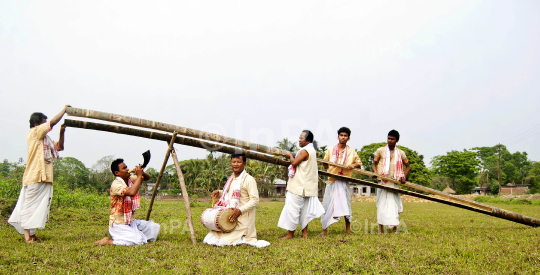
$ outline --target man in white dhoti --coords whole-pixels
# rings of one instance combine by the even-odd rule
[[[383,176],[393,178],[404,183],[410,170],[410,165],[404,151],[399,149],[396,144],[399,140],[399,134],[396,130],[392,130],[388,133],[387,144],[385,147],[378,148],[375,154],[372,166],[374,172]],[[377,209],[377,218],[379,226],[379,233],[383,233],[384,226],[391,228],[395,233],[399,224],[399,215],[403,210],[403,206],[400,195],[397,193],[378,188],[376,205]],[[379,183],[390,187],[399,188],[397,184],[391,182],[387,182],[379,178]],[[403,164],[408,168],[403,172]]]
[[[351,234],[350,224],[352,220],[351,199],[351,194],[348,182],[329,177],[327,183],[323,199],[323,205],[325,213],[321,218],[323,232],[320,234],[323,236],[327,235],[327,229],[330,225],[339,221],[341,217],[345,217],[346,233]],[[344,169],[339,167],[323,164],[329,173],[350,177],[352,174],[352,169],[361,167],[362,163],[356,151],[348,146],[347,143],[350,139],[350,129],[346,127],[341,127],[338,131],[338,139],[339,143],[327,149],[324,159],[331,162],[346,166],[350,169]]]
[[[69,105],[66,105],[63,110],[47,123],[47,117],[42,113],[33,113],[30,118],[30,129],[27,134],[27,144],[28,156],[25,170],[22,182],[22,188],[16,205],[8,221],[20,234],[24,234],[24,238],[27,243],[31,243],[38,240],[35,234],[36,229],[44,229],[46,223],[48,219],[53,190],[53,161],[59,159],[58,151],[64,150],[64,141],[65,125],[61,125],[59,141],[55,142],[46,134],[60,121]]]
[[[299,140],[299,145],[301,148],[294,157],[289,153],[285,156],[290,159],[291,163],[289,167],[289,179],[287,185],[287,190],[285,204],[278,222],[278,226],[288,231],[288,234],[281,239],[293,239],[296,228],[300,224],[303,238],[307,238],[307,231],[309,222],[314,219],[320,217],[324,214],[324,209],[318,198],[318,172],[316,150],[316,146],[312,132],[308,130],[304,130],[301,134]]]
[[[256,180],[244,170],[247,163],[246,155],[243,153],[235,153],[231,155],[231,164],[233,173],[226,182],[223,190],[216,190],[212,192],[212,199],[220,198],[214,206],[214,208],[229,209],[235,209],[229,219],[232,223],[237,219],[237,224],[233,231],[227,233],[223,232],[211,231],[204,237],[203,243],[218,246],[224,246],[246,244],[260,248],[270,245],[267,241],[257,239],[255,224],[256,208],[259,202],[259,197]]]
[[[137,220],[133,217],[136,211],[140,206],[139,189],[144,180],[150,179],[150,175],[146,173],[140,165],[135,167],[134,171],[135,175],[131,176],[128,168],[123,159],[115,159],[111,165],[111,171],[116,177],[111,185],[110,192],[110,200],[109,233],[113,240],[106,237],[95,243],[98,245],[122,245],[126,246],[146,244],[149,241],[155,241],[160,231],[160,225],[151,221]]]

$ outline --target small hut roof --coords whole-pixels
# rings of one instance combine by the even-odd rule
[[[443,190],[444,193],[451,194],[455,194],[456,192],[452,189],[450,188],[448,184],[447,183],[447,187]]]

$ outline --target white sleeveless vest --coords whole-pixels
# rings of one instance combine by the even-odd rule
[[[306,150],[309,155],[309,159],[300,163],[296,168],[296,172],[293,178],[289,178],[286,190],[297,195],[309,197],[314,196],[318,196],[318,176],[317,157],[316,152],[313,146],[306,146],[300,150]]]

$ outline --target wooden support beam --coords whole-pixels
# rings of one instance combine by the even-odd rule
[[[177,133],[175,132],[174,132],[171,139],[170,140],[169,146],[167,151],[159,174],[155,185],[153,191],[148,210],[147,212],[146,221],[148,221],[150,217],[153,205],[154,200],[157,193],[158,188],[167,163],[170,155],[173,148],[174,141],[176,137]]]
[[[180,167],[175,150],[173,147],[171,154],[172,152],[172,158],[174,162],[179,180],[185,205],[187,219],[190,235],[191,240],[194,245],[197,243],[193,224],[191,211],[189,198],[184,179],[183,174]]]

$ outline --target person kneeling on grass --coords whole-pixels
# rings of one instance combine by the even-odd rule
[[[116,177],[111,186],[110,191],[110,197],[111,203],[110,207],[109,230],[112,240],[106,237],[94,244],[100,245],[127,245],[125,246],[145,244],[149,241],[155,241],[160,231],[160,225],[153,222],[133,219],[133,215],[140,206],[139,194],[138,191],[144,180],[150,179],[150,175],[143,171],[140,165],[134,168],[135,176],[131,176],[127,166],[122,159],[117,159],[111,163],[111,170]]]
[[[234,211],[230,218],[231,222],[237,221],[237,225],[233,231],[227,233],[223,232],[211,231],[204,237],[203,243],[216,246],[225,246],[245,244],[260,248],[270,246],[269,242],[262,240],[257,240],[256,228],[255,225],[256,207],[259,202],[259,195],[255,179],[244,170],[247,163],[247,156],[243,153],[233,153],[231,156],[231,166],[233,173],[228,179],[222,191],[216,190],[212,192],[212,199],[220,198],[213,207],[215,209],[233,209]]]

